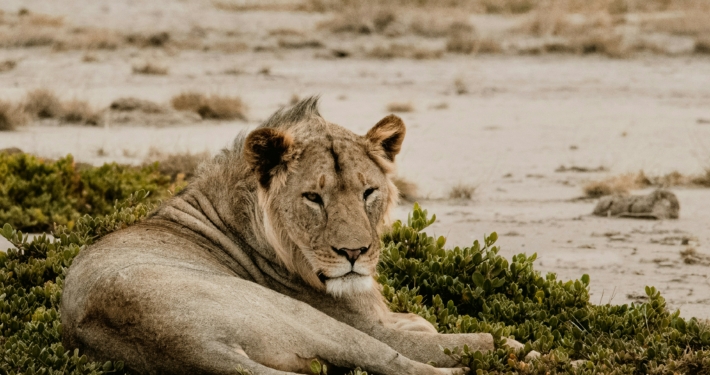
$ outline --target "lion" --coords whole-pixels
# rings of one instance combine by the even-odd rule
[[[235,374],[243,371],[269,375],[310,373],[309,366],[314,358],[334,369],[360,368],[371,373],[391,375],[429,375],[462,374],[467,370],[440,349],[468,346],[473,350],[488,351],[495,349],[491,334],[439,334],[428,321],[416,315],[389,311],[374,276],[381,249],[380,235],[399,194],[390,177],[406,132],[404,122],[393,114],[383,118],[362,137],[323,119],[317,109],[318,98],[309,98],[288,109],[278,111],[250,134],[237,136],[234,146],[201,167],[197,177],[186,188],[162,204],[142,222],[106,236],[80,252],[67,272],[61,304],[64,346],[79,349],[93,359],[123,361],[126,367],[140,374]],[[510,339],[509,345],[521,345]]]

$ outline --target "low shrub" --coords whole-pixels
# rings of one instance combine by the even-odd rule
[[[167,75],[169,70],[166,66],[158,65],[150,62],[146,62],[146,63],[138,65],[134,65],[132,68],[132,72],[135,74],[154,75]]]
[[[99,217],[111,213],[116,200],[123,200],[139,189],[143,189],[151,193],[150,200],[154,201],[166,195],[171,182],[170,177],[158,172],[158,163],[141,167],[124,166],[112,163],[97,167],[82,167],[76,163],[71,155],[55,161],[45,160],[31,155],[19,153],[11,155],[0,152],[0,224],[8,223],[17,229],[32,232],[45,232],[51,230],[55,224],[72,227],[78,218],[86,214]]]
[[[414,111],[414,107],[411,102],[392,102],[388,104],[387,105],[386,110],[389,112],[398,112],[402,113],[407,112],[412,112]]]
[[[229,120],[239,120],[246,121],[246,114],[247,108],[245,103],[238,97],[214,95],[207,96],[201,93],[189,91],[175,96],[171,99],[171,103],[174,109],[182,111],[189,111],[197,113],[202,119]]]
[[[473,185],[461,183],[459,183],[450,188],[448,195],[449,199],[463,199],[468,200],[472,198],[475,192],[477,187]]]
[[[55,118],[60,116],[62,112],[62,104],[60,100],[53,91],[45,89],[36,89],[27,93],[23,106],[24,112],[36,118]]]
[[[469,247],[444,250],[445,237],[433,238],[422,231],[436,220],[416,205],[407,223],[395,222],[390,232],[383,236],[384,246],[378,270],[383,292],[393,311],[417,313],[435,325],[440,332],[490,332],[499,343],[502,338],[511,336],[526,344],[523,352],[501,349],[486,354],[470,351],[466,348],[449,348],[448,353],[457,357],[475,373],[568,374],[670,374],[679,373],[710,374],[710,324],[682,318],[679,311],[667,311],[665,300],[655,288],[646,286],[647,302],[627,305],[595,305],[590,303],[588,294],[589,276],[584,274],[579,280],[561,281],[552,273],[542,275],[532,267],[537,255],[518,254],[509,261],[498,254],[495,232]],[[525,363],[519,360],[530,350],[537,350],[543,354],[542,360]],[[571,363],[571,359],[584,360],[575,368]]]
[[[102,218],[94,218],[87,215],[78,219],[72,229],[66,226],[59,226],[53,236],[42,235],[30,241],[27,235],[5,223],[0,233],[16,247],[0,254],[0,374],[86,374],[96,375],[112,373],[126,373],[121,362],[92,362],[77,350],[69,351],[61,344],[60,304],[63,282],[68,268],[80,249],[106,234],[134,223],[144,217],[154,206],[147,201],[149,194],[140,190],[115,206],[112,213]]]
[[[27,118],[20,108],[18,106],[8,102],[0,100],[0,131],[5,131],[14,130],[18,127],[23,125],[27,122]]]

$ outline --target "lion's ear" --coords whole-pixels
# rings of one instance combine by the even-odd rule
[[[388,160],[393,162],[396,155],[400,152],[402,143],[406,132],[406,128],[401,118],[394,115],[389,115],[378,122],[374,127],[369,130],[365,136],[367,140],[375,146],[375,149],[380,149]]]
[[[244,155],[245,159],[250,166],[258,175],[258,179],[260,184],[263,188],[268,189],[274,177],[280,173],[285,173],[287,170],[287,164],[293,156],[294,143],[292,137],[288,134],[278,130],[270,128],[261,128],[253,131],[248,135],[245,141]]]

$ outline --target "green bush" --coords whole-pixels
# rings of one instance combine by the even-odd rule
[[[537,256],[515,255],[510,262],[498,255],[495,232],[485,238],[484,243],[474,242],[472,247],[444,250],[445,238],[432,238],[422,231],[434,222],[435,216],[430,219],[416,204],[407,224],[396,222],[389,233],[383,236],[384,247],[379,267],[379,282],[384,285],[384,294],[393,311],[416,313],[428,320],[441,332],[490,332],[500,345],[501,338],[511,336],[527,345],[521,352],[502,349],[486,354],[469,352],[468,348],[446,348],[448,352],[477,373],[497,373],[548,374],[563,373],[586,374],[673,374],[677,373],[710,374],[710,325],[694,318],[687,320],[679,317],[679,311],[669,312],[663,298],[654,287],[645,287],[649,302],[627,305],[594,305],[589,302],[588,287],[590,280],[587,274],[578,280],[562,282],[550,273],[543,277],[532,265]],[[533,349],[545,354],[542,360],[526,363],[518,360]],[[585,360],[576,369],[571,364],[570,359]]]
[[[123,373],[123,363],[93,363],[76,350],[68,351],[61,345],[60,302],[65,274],[72,261],[82,248],[104,235],[132,224],[146,216],[153,206],[145,201],[149,194],[144,191],[140,191],[115,206],[114,213],[96,219],[87,215],[78,219],[72,230],[65,226],[58,227],[52,236],[42,235],[29,241],[27,235],[5,224],[0,233],[18,249],[8,249],[6,253],[0,252],[0,353],[0,374],[88,374]]]
[[[466,348],[442,348],[478,374],[492,373],[547,374],[710,374],[710,328],[694,319],[687,320],[667,311],[664,300],[654,288],[646,288],[650,299],[647,303],[615,306],[590,304],[587,288],[590,278],[585,275],[580,280],[561,282],[552,273],[544,277],[532,268],[536,256],[516,255],[510,262],[498,255],[495,233],[470,247],[444,250],[445,239],[429,237],[423,230],[433,222],[416,204],[407,224],[396,222],[383,239],[384,248],[379,268],[379,280],[383,285],[383,294],[393,310],[414,312],[429,320],[442,332],[491,332],[500,345],[502,337],[511,336],[528,343],[523,351],[499,349],[491,353],[472,352]],[[146,200],[148,193],[142,190],[116,206],[112,213],[102,217],[84,216],[76,220],[74,227],[58,226],[52,236],[42,235],[29,241],[28,236],[6,224],[0,233],[18,248],[0,254],[0,374],[85,374],[126,373],[121,362],[94,363],[77,351],[68,351],[62,346],[59,304],[66,270],[80,250],[105,234],[133,224],[147,215],[154,205]],[[541,360],[527,363],[518,360],[533,348],[545,354]],[[570,363],[571,358],[587,360],[575,370]],[[326,368],[314,364],[314,368],[324,374]]]
[[[27,154],[20,153],[11,155],[0,153],[0,224],[8,223],[18,229],[29,232],[49,232],[55,223],[72,228],[77,219],[86,214],[94,216],[102,216],[110,213],[116,201],[124,200],[131,194],[141,189],[151,192],[151,200],[155,201],[165,195],[171,182],[170,177],[158,173],[158,163],[138,168],[112,163],[97,167],[79,167],[74,161],[71,155],[56,161],[49,161]]]

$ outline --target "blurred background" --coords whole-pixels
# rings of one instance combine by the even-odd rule
[[[0,148],[6,153],[25,152],[51,161],[72,154],[76,162],[97,166],[111,162],[139,167],[159,161],[161,170],[175,180],[188,181],[198,163],[228,146],[239,131],[252,129],[276,110],[311,95],[321,95],[321,113],[328,120],[361,134],[390,112],[403,117],[408,129],[396,179],[404,198],[395,216],[405,219],[414,200],[439,217],[430,231],[447,237],[449,245],[466,245],[496,230],[503,254],[538,253],[537,269],[558,273],[563,280],[590,273],[592,301],[621,303],[644,299],[643,286],[656,285],[673,308],[681,308],[684,316],[710,317],[710,2],[704,0],[329,0],[249,1],[227,0],[3,0],[0,4]],[[678,197],[681,208],[679,220],[648,221],[590,216],[598,198],[611,194],[646,194],[660,187],[671,189]]]

